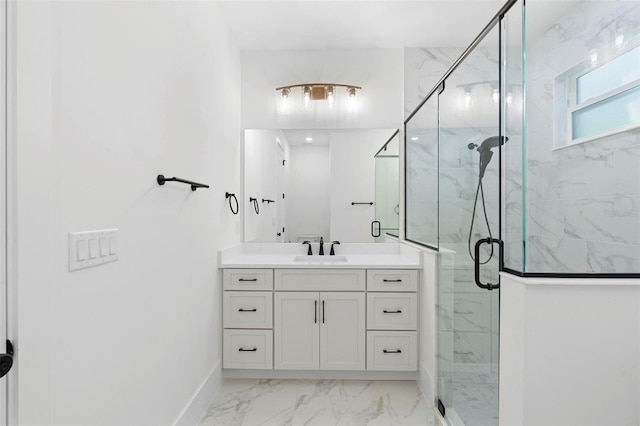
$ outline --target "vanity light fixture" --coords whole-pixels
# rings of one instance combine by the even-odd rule
[[[306,105],[309,101],[322,100],[327,100],[330,106],[335,102],[335,87],[342,87],[346,88],[348,96],[352,98],[356,96],[357,91],[363,88],[359,86],[337,83],[303,83],[301,84],[297,84],[279,87],[274,90],[281,92],[282,98],[288,98],[291,90],[300,87],[302,89]]]

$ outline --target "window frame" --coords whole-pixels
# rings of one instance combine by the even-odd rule
[[[574,138],[573,118],[575,113],[612,98],[627,91],[640,87],[640,78],[615,88],[596,97],[588,99],[580,103],[577,102],[578,93],[577,89],[578,79],[631,51],[640,47],[640,39],[635,39],[622,49],[617,49],[614,55],[609,55],[603,63],[593,66],[588,59],[560,74],[554,79],[556,88],[562,87],[566,101],[565,114],[565,130],[564,135],[556,135],[553,150],[563,149],[563,148],[603,138],[613,135],[630,131],[640,128],[640,122],[635,122],[602,132],[579,138]]]

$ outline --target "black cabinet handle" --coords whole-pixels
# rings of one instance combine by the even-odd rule
[[[402,282],[402,279],[383,279],[383,282]]]
[[[239,348],[239,351],[242,352],[256,352],[257,350],[257,348],[246,349],[244,348]]]
[[[257,278],[245,279],[246,278],[241,278],[237,280],[240,282],[256,282],[257,280]]]
[[[398,313],[402,313],[402,311],[400,310],[393,311],[383,310],[383,313],[394,313],[392,314]]]
[[[239,310],[238,308],[238,312],[257,312],[257,308],[247,309],[240,308]]]
[[[318,303],[316,299],[314,302],[314,324],[317,323],[317,303]]]
[[[383,349],[383,353],[388,354],[398,354],[403,352],[399,349],[395,350],[389,350]]]
[[[322,304],[322,322],[324,325],[325,321],[325,302],[323,299]]]

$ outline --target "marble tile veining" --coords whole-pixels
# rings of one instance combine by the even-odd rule
[[[315,425],[322,426],[345,425],[440,425],[431,406],[425,402],[415,382],[411,381],[310,380],[243,379],[227,379],[207,410],[200,424],[222,426],[242,426],[261,425],[266,426],[287,425]]]

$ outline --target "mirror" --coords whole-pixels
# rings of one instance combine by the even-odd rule
[[[396,131],[392,136],[380,149],[374,156],[375,162],[375,211],[374,236],[376,242],[384,242],[387,234],[395,237],[399,237],[399,179],[400,175],[399,166],[399,150],[400,142],[399,131]]]
[[[378,165],[377,161],[391,161],[394,148],[397,162],[398,133],[396,129],[315,129],[286,130],[248,129],[244,132],[243,156],[244,192],[241,202],[244,218],[244,242],[287,242],[318,241],[322,236],[326,242],[337,240],[343,242],[373,242],[378,230],[377,219],[381,225],[379,231],[383,237],[387,228],[394,229],[389,211],[393,211],[395,206],[381,208],[397,199],[399,179],[398,166]],[[381,220],[376,218],[380,213],[385,217]],[[376,197],[382,197],[378,207]]]

